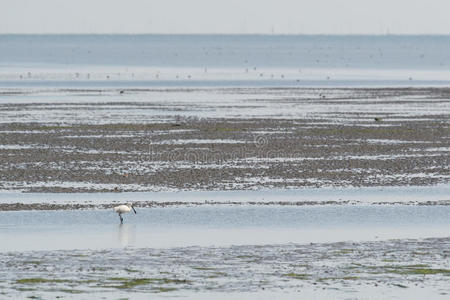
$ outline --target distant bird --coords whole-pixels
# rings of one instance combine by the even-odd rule
[[[124,205],[121,205],[114,207],[114,211],[118,213],[121,223],[122,224],[123,224],[123,220],[122,215],[123,213],[127,213],[131,211],[132,208],[134,212],[136,215],[136,210],[134,208],[131,203],[128,203]]]

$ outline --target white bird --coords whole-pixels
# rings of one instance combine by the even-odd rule
[[[117,212],[120,218],[121,224],[123,224],[123,220],[122,215],[123,213],[127,213],[131,211],[132,208],[134,212],[136,215],[136,211],[131,203],[128,203],[124,205],[121,205],[114,207],[114,211]]]

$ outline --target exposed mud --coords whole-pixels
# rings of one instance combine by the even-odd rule
[[[298,206],[331,205],[359,205],[363,204],[380,205],[409,205],[432,206],[450,206],[450,200],[432,201],[412,201],[406,202],[402,201],[386,202],[374,202],[370,203],[352,200],[342,200],[340,201],[266,201],[262,202],[248,201],[243,202],[235,201],[231,201],[221,202],[217,201],[187,202],[172,201],[164,202],[149,201],[145,202],[141,201],[134,204],[134,206],[143,208],[148,207],[170,207],[193,206],[202,206],[206,205],[223,206]],[[82,204],[78,203],[72,204],[31,203],[0,203],[0,211],[40,210],[67,210],[90,209],[110,209],[118,204]]]
[[[355,291],[377,286],[377,292],[416,288],[425,289],[429,296],[450,294],[448,283],[450,272],[449,256],[450,238],[432,238],[423,240],[395,240],[376,242],[317,244],[302,245],[298,244],[253,246],[211,247],[190,247],[163,249],[133,248],[102,250],[41,251],[0,253],[0,269],[3,275],[0,281],[1,296],[5,298],[24,297],[43,297],[50,296],[84,298],[111,292],[126,292],[127,296],[157,294],[177,297],[191,291],[198,293],[207,292],[256,292],[260,291],[295,292],[301,297],[303,291],[312,289],[333,291],[335,296],[354,295]]]
[[[123,94],[110,90],[105,92],[76,90],[53,91],[61,101],[46,101],[39,91],[25,95],[27,100],[17,104],[9,98],[0,103],[0,189],[30,192],[101,192],[181,190],[222,190],[346,186],[426,185],[450,182],[450,90],[445,88],[337,89],[243,89],[230,88],[215,90],[125,90]],[[32,102],[34,95],[40,99]]]

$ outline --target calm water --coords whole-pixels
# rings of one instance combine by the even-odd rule
[[[92,65],[96,66],[109,65],[174,67],[237,67],[312,68],[370,68],[374,69],[385,68],[392,69],[450,69],[450,36],[297,36],[255,35],[0,35],[0,65],[5,66],[21,66],[32,67],[36,65]]]
[[[47,203],[70,204],[107,204],[122,203],[127,200],[135,203],[153,201],[162,203],[179,202],[192,203],[208,201],[210,203],[221,203],[234,202],[244,204],[250,202],[306,202],[311,201],[318,204],[328,201],[334,201],[341,203],[348,200],[352,203],[368,205],[381,202],[386,203],[423,203],[429,201],[438,201],[447,200],[450,193],[450,184],[445,184],[429,186],[414,186],[398,187],[394,186],[378,187],[353,187],[331,188],[327,187],[317,188],[288,189],[215,191],[140,192],[120,193],[33,193],[0,192],[0,203]]]
[[[414,85],[441,84],[448,83],[450,71],[450,36],[287,36],[265,35],[0,35],[0,86],[35,85],[51,82],[51,86],[72,84],[79,85],[136,85],[140,86],[177,85],[270,85],[274,86],[297,85]]]
[[[119,248],[128,246],[146,247],[212,246],[273,244],[377,240],[396,238],[411,238],[444,237],[450,235],[450,207],[446,206],[308,206],[304,207],[262,206],[229,206],[225,207],[209,206],[203,207],[154,208],[138,209],[136,214],[126,214],[124,224],[120,226],[118,216],[111,210],[45,211],[26,211],[2,212],[0,220],[0,240],[4,241],[0,247],[0,251]]]

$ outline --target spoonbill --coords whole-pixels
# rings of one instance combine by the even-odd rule
[[[136,211],[133,206],[132,203],[128,203],[124,205],[121,205],[114,207],[114,211],[118,213],[121,223],[122,224],[123,224],[123,220],[122,215],[123,213],[127,213],[131,211],[132,208],[134,212],[136,215]]]

